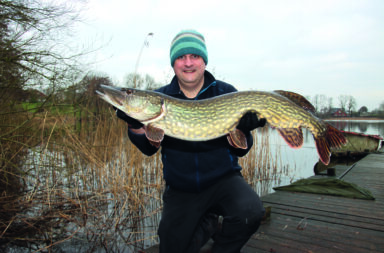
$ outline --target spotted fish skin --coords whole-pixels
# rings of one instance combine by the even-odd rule
[[[316,117],[310,112],[315,110],[305,98],[298,94],[285,91],[266,92],[262,91],[243,91],[230,93],[203,100],[187,100],[177,99],[158,92],[133,89],[122,89],[102,85],[98,93],[101,98],[123,111],[128,115],[144,123],[148,139],[156,143],[160,143],[164,135],[190,141],[204,141],[213,139],[223,136],[239,137],[230,139],[236,143],[236,139],[244,140],[246,138],[238,135],[240,131],[235,128],[242,116],[249,111],[256,112],[259,118],[265,118],[270,126],[276,129],[291,148],[300,148],[303,143],[303,137],[302,128],[306,128],[313,134],[320,159],[325,164],[329,163],[331,151],[330,147],[337,148],[346,143],[346,139],[340,131]],[[237,146],[245,148],[240,142]]]

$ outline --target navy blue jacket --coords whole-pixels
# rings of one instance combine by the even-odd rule
[[[249,132],[244,134],[247,136],[248,149],[238,149],[230,146],[226,136],[207,141],[186,141],[166,136],[161,144],[161,148],[163,168],[163,174],[167,185],[176,189],[189,192],[198,192],[208,187],[220,178],[242,169],[238,163],[238,157],[246,155],[253,144],[252,134]],[[204,85],[200,92],[195,99],[204,99],[236,91],[236,89],[231,85],[216,79],[206,70],[204,80]],[[128,131],[129,138],[132,142],[140,151],[149,156],[155,154],[159,148],[152,146],[143,134],[138,134]],[[176,76],[172,80],[170,84],[160,88],[157,91],[177,98],[188,99],[181,91]]]

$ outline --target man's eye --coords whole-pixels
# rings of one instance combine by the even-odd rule
[[[184,55],[177,57],[177,59],[181,59],[185,58],[185,55]]]
[[[200,56],[195,54],[193,54],[192,57],[196,59],[200,58]]]

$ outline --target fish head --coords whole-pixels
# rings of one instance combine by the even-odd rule
[[[118,88],[109,86],[101,85],[99,89],[104,92],[96,91],[99,96],[104,100],[115,107],[124,112],[129,116],[136,119],[141,122],[143,122],[155,119],[161,115],[163,111],[163,107],[164,99],[156,92],[127,88]]]

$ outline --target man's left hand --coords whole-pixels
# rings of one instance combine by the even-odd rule
[[[238,126],[237,124],[237,129],[241,130],[244,133],[249,132],[259,127],[261,127],[265,126],[266,122],[266,119],[264,118],[258,119],[257,114],[254,112],[247,112],[240,120]]]

